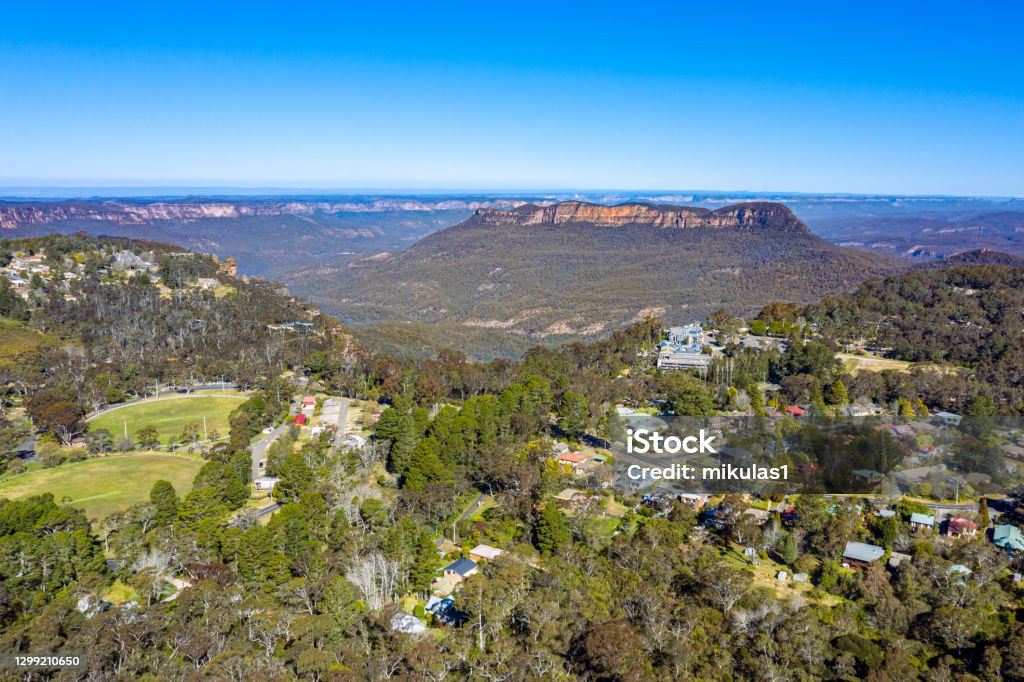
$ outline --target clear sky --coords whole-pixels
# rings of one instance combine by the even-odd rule
[[[1024,16],[1021,3],[869,2],[631,2],[605,3],[383,2],[166,3],[77,2],[8,3],[0,20],[0,185],[193,185],[339,188],[580,189],[696,189],[1024,196],[1024,53],[1019,36]]]

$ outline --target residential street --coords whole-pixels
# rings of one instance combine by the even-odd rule
[[[255,480],[263,476],[259,464],[266,459],[266,451],[273,442],[288,429],[291,428],[291,419],[286,419],[283,423],[277,426],[272,433],[263,435],[261,439],[250,446],[250,450],[252,455],[251,474],[251,480]],[[296,413],[300,402],[296,400],[291,406],[289,410],[289,418]]]

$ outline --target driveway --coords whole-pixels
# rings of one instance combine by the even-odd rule
[[[278,426],[269,434],[264,434],[262,438],[250,446],[252,458],[251,469],[251,480],[255,480],[262,477],[263,472],[258,464],[265,461],[266,457],[266,451],[273,442],[291,427],[291,419],[286,419],[283,423]],[[296,414],[299,406],[299,401],[295,400],[289,410],[289,416]]]

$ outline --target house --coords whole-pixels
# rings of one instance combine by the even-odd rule
[[[89,619],[100,613],[110,610],[114,606],[111,602],[87,595],[80,598],[76,605],[77,610]]]
[[[998,547],[1011,551],[1017,551],[1024,550],[1024,535],[1018,527],[1010,524],[1002,524],[995,527],[993,533],[993,544]]]
[[[476,562],[479,562],[483,560],[491,561],[505,552],[500,549],[483,544],[480,544],[469,551],[469,559]]]
[[[428,600],[425,607],[426,612],[432,614],[437,622],[447,625],[458,625],[465,620],[465,616],[455,606],[455,600],[451,597],[445,597],[431,596]]]
[[[156,269],[156,265],[152,262],[128,250],[123,250],[114,254],[111,269],[116,272],[147,272]]]
[[[215,289],[220,283],[216,278],[202,277],[198,277],[197,280],[197,286],[204,290],[208,290]]]
[[[656,363],[657,368],[663,370],[690,369],[704,369],[711,365],[711,356],[703,352],[704,336],[703,329],[699,323],[674,327],[667,330],[666,339],[659,346],[659,351]]]
[[[905,492],[908,490],[910,485],[925,482],[931,480],[938,480],[946,478],[949,474],[948,470],[942,466],[924,466],[893,472],[890,474],[901,490]]]
[[[794,405],[785,408],[785,412],[789,415],[795,417],[800,417],[806,414],[806,410],[800,406]]]
[[[906,424],[902,424],[904,425],[894,426],[892,430],[893,435],[897,437],[912,437],[917,436],[912,426]]]
[[[642,499],[641,504],[649,508],[664,512],[670,511],[675,506],[678,499],[678,492],[670,482],[662,481],[657,484],[652,491],[645,494]]]
[[[556,495],[554,498],[556,505],[563,508],[578,510],[585,506],[590,499],[590,495],[584,491],[573,488],[567,488]]]
[[[957,414],[946,411],[939,411],[933,416],[947,426],[959,426],[962,420],[962,416]]]
[[[918,513],[912,513],[910,519],[910,527],[912,531],[930,531],[934,529],[935,521],[935,516]]]
[[[795,469],[804,476],[813,476],[817,474],[821,471],[821,465],[817,462],[807,462],[803,463],[799,463],[795,465]]]
[[[695,511],[699,511],[704,508],[709,498],[707,494],[683,493],[678,496],[680,504],[685,507]]]
[[[315,407],[316,401],[315,396],[307,395],[302,398],[301,405],[303,408],[312,406]]]
[[[861,403],[851,403],[846,410],[848,416],[853,417],[865,417],[877,415],[881,413],[882,409],[879,405],[871,403],[867,404]]]
[[[478,569],[478,565],[474,560],[463,558],[455,561],[450,564],[443,569],[443,575],[447,578],[453,578],[459,581],[477,573]]]
[[[892,552],[888,561],[888,566],[892,568],[897,568],[904,563],[908,563],[912,561],[911,555],[894,551]]]
[[[948,568],[946,572],[953,583],[962,587],[966,585],[969,577],[973,572],[973,571],[962,564],[954,564]]]
[[[297,414],[294,418],[294,424],[297,426],[304,426],[307,422],[307,416],[304,414]]]
[[[762,525],[768,521],[771,516],[771,512],[753,507],[749,507],[741,515],[753,518],[758,525]]]
[[[345,447],[358,449],[366,446],[366,438],[357,434],[349,434],[343,439],[342,443]]]
[[[807,573],[801,573],[796,573],[792,576],[794,581],[800,583],[807,583],[809,577]]]
[[[882,558],[885,553],[884,548],[870,544],[850,541],[846,545],[843,554],[844,563],[850,567],[857,568],[863,568]]]
[[[552,446],[552,453],[559,456],[570,452],[570,448],[568,444],[560,441],[555,441]]]
[[[896,511],[889,509],[885,509],[878,511],[878,518],[894,518],[896,515]]]
[[[860,469],[852,471],[852,476],[860,482],[863,483],[876,483],[881,482],[884,478],[884,474],[880,472],[868,469]]]
[[[279,478],[266,477],[254,479],[253,484],[255,490],[262,491],[272,491],[275,486],[280,480]]]
[[[986,485],[992,482],[991,476],[987,474],[979,472],[972,472],[967,474],[964,478],[967,483],[972,486],[975,487]]]
[[[696,344],[686,345],[679,344],[663,346],[659,353],[656,363],[657,368],[661,370],[696,369],[705,369],[710,366],[711,356],[702,352],[702,347]]]
[[[394,615],[391,622],[391,630],[407,634],[419,634],[428,630],[422,620],[412,615],[399,612]]]
[[[1024,446],[1012,443],[1008,443],[1001,446],[1005,457],[1018,461],[1024,461]]]
[[[947,526],[947,535],[955,537],[959,537],[963,536],[972,538],[976,536],[978,531],[978,524],[972,520],[960,517],[954,517],[949,519]]]
[[[703,325],[698,322],[694,322],[687,325],[679,326],[675,326],[668,329],[666,335],[667,342],[672,344],[683,343],[690,341],[699,340],[703,335]]]
[[[561,455],[558,457],[558,461],[563,464],[567,464],[574,469],[581,464],[587,461],[587,456],[580,453],[574,453],[570,452]]]

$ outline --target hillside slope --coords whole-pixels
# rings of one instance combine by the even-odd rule
[[[978,265],[1000,265],[1018,267],[1024,266],[1024,257],[1000,251],[985,248],[965,251],[919,266],[924,268],[965,266]]]
[[[572,201],[546,206],[523,205],[510,211],[479,209],[466,222],[426,237],[404,252],[357,260],[340,269],[334,282],[321,282],[317,290],[300,292],[352,324],[367,325],[390,321],[457,322],[470,326],[504,330],[538,340],[596,336],[648,314],[674,320],[699,318],[721,307],[738,315],[754,312],[766,303],[781,300],[809,302],[826,293],[851,289],[869,276],[903,271],[908,264],[898,259],[832,245],[816,236],[784,205],[767,202],[738,204],[711,211],[700,207],[631,203],[611,207]]]

